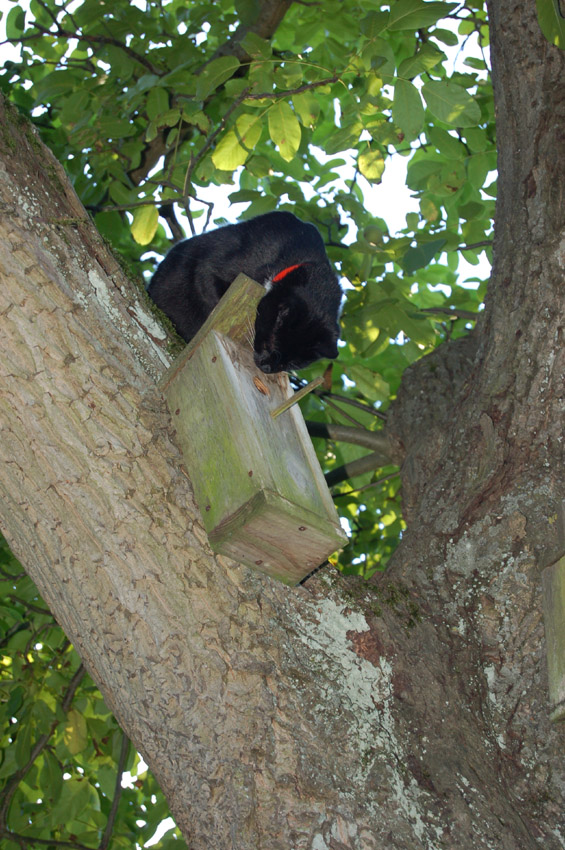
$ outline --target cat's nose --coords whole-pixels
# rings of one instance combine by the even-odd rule
[[[266,352],[259,353],[255,352],[254,357],[254,362],[263,372],[268,374],[272,372],[272,367],[270,362],[271,358],[270,354]]]

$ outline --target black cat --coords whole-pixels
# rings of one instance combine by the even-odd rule
[[[338,357],[337,342],[339,335],[338,315],[342,294],[341,288],[326,255],[322,239],[317,229],[287,212],[272,212],[176,243],[157,269],[148,288],[150,296],[176,327],[180,335],[187,341],[192,338],[238,274],[242,272],[265,286],[267,293],[259,302],[255,324],[254,357],[256,365],[265,373],[300,369],[319,359]]]

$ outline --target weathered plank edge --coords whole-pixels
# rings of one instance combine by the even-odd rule
[[[543,609],[546,640],[546,646],[549,692],[550,719],[555,722],[565,720],[565,557],[562,558],[542,571]]]
[[[281,566],[281,550],[264,539],[260,539],[263,552],[270,552],[271,558],[275,563],[272,567],[260,566],[251,558],[237,557],[237,561],[262,572],[289,585],[294,586],[326,559],[347,544],[348,538],[339,524],[306,509],[297,507],[292,503],[286,501],[285,520],[294,518],[298,529],[302,526],[313,529],[327,538],[327,548],[317,564],[305,564],[287,555],[286,562],[294,574],[295,579],[289,579],[288,572],[280,573],[276,565]],[[254,539],[245,533],[245,525],[271,507],[280,510],[282,500],[279,493],[273,493],[267,490],[261,490],[238,509],[237,513],[215,528],[208,536],[211,547],[220,554],[229,554],[229,546],[234,534],[238,535],[240,544],[248,536],[250,545],[254,545]]]
[[[255,319],[249,317],[250,301],[257,304],[265,294],[265,288],[245,275],[240,273],[193,338],[179,355],[158,383],[160,388],[163,392],[184,367],[210,331],[212,330],[230,337],[237,341],[244,341],[246,336],[254,326]]]

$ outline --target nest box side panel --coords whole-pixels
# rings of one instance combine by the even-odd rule
[[[182,450],[207,533],[256,494],[259,487],[259,479],[255,479],[245,451],[241,451],[240,436],[247,426],[236,388],[232,384],[232,375],[223,366],[224,350],[217,335],[211,332],[201,343],[183,370],[177,372],[165,391],[180,446]]]

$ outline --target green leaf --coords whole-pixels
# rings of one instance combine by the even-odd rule
[[[223,83],[232,76],[239,67],[240,63],[235,57],[225,56],[211,61],[204,69],[197,79],[196,94],[197,99],[204,100]]]
[[[344,126],[336,131],[335,129],[329,134],[326,132],[325,138],[316,136],[314,142],[324,146],[326,153],[333,154],[353,148],[358,144],[360,135],[364,128],[361,122],[353,122],[353,124]],[[321,130],[320,125],[316,130],[316,134],[320,134]]]
[[[404,79],[398,78],[395,85],[394,100],[392,108],[392,117],[394,122],[404,133],[408,141],[410,141],[418,137],[423,128],[424,120],[424,110],[418,89],[410,82]]]
[[[268,114],[268,126],[271,139],[278,148],[281,156],[285,161],[289,161],[293,159],[299,147],[301,139],[301,130],[299,122],[291,107],[284,101],[279,101],[272,106]]]
[[[481,189],[484,185],[486,179],[489,172],[496,170],[496,154],[487,152],[480,152],[468,158],[467,163],[467,171],[469,182],[477,189]]]
[[[139,132],[135,125],[126,118],[120,118],[107,115],[99,118],[97,124],[97,130],[101,138],[105,138],[114,140],[118,140],[135,135]]]
[[[235,4],[236,12],[243,25],[251,25],[256,21],[259,11],[259,5],[258,0],[236,0]]]
[[[271,45],[269,41],[267,41],[256,34],[252,32],[248,32],[242,40],[241,45],[246,52],[253,58],[269,58],[272,53]]]
[[[379,12],[371,11],[361,21],[359,25],[361,33],[366,36],[367,39],[373,39],[379,35],[387,26],[389,21],[389,12]]]
[[[20,6],[16,5],[8,12],[6,20],[6,37],[10,40],[17,40],[25,30],[25,11]]]
[[[454,3],[436,2],[424,2],[424,0],[399,0],[391,5],[391,14],[389,26],[390,31],[407,30],[415,30],[429,26],[438,20],[447,16],[458,5]]]
[[[317,121],[320,111],[320,103],[311,91],[308,91],[293,95],[292,100],[295,112],[297,113],[303,125],[307,127],[313,127]]]
[[[24,689],[20,686],[16,686],[11,691],[10,696],[5,706],[5,716],[8,718],[15,716],[22,705],[24,693]]]
[[[134,239],[139,245],[146,245],[151,242],[156,232],[158,225],[158,218],[159,216],[157,207],[152,205],[140,207],[135,210],[131,227],[131,232]]]
[[[71,709],[67,715],[64,733],[64,742],[70,754],[75,755],[83,751],[86,747],[88,742],[87,727],[85,719],[81,713],[75,709]]]
[[[404,60],[400,65],[398,69],[398,76],[407,79],[411,79],[434,67],[445,58],[445,54],[428,42],[424,44],[420,50],[415,55]]]
[[[30,754],[32,745],[32,728],[31,723],[28,722],[19,726],[15,744],[15,756],[17,764],[21,768],[27,764]]]
[[[196,125],[203,133],[208,133],[210,129],[210,121],[197,103],[185,103],[182,108],[182,119],[187,123]]]
[[[168,91],[161,87],[155,87],[150,91],[146,101],[145,110],[150,121],[154,120],[160,115],[169,109],[169,96]]]
[[[62,94],[74,90],[77,81],[74,73],[67,71],[54,71],[35,84],[33,91],[35,97],[34,106],[55,102]]]
[[[129,188],[115,179],[110,185],[109,192],[111,199],[118,205],[126,205],[134,203],[139,200],[136,188],[133,187]]]
[[[479,123],[481,116],[480,107],[470,94],[461,86],[449,81],[427,81],[421,89],[428,108],[432,114],[442,122],[459,127],[465,127],[474,126]]]
[[[541,31],[547,40],[552,44],[565,50],[565,19],[560,11],[559,4],[559,0],[536,0],[537,14]]]
[[[83,779],[76,779],[72,778],[65,781],[64,786],[59,801],[53,808],[49,814],[51,822],[54,826],[63,826],[69,823],[86,810],[90,799],[90,787],[88,782]]]
[[[60,101],[61,108],[60,118],[63,123],[73,126],[76,124],[79,117],[86,115],[89,111],[90,97],[90,92],[83,90],[74,91],[70,96],[64,98],[62,97]]]
[[[349,378],[354,381],[360,392],[370,401],[387,401],[390,394],[390,386],[379,374],[362,365],[352,365],[347,368],[347,373]]]
[[[46,749],[43,753],[44,760],[40,776],[40,786],[45,789],[43,793],[45,801],[52,807],[56,803],[60,796],[63,784],[62,773],[63,772],[56,758]]]
[[[364,177],[371,182],[380,182],[384,170],[385,164],[383,154],[378,148],[374,148],[359,155],[358,160],[359,170]]]
[[[244,164],[249,154],[253,151],[259,140],[262,132],[262,120],[260,115],[246,113],[239,116],[234,127],[223,136],[212,155],[212,161],[219,170],[232,171]]]
[[[446,243],[446,239],[437,239],[414,247],[410,247],[405,253],[401,261],[401,265],[407,274],[413,274],[416,270],[425,266],[430,262],[437,253],[439,253]]]
[[[448,46],[453,46],[457,45],[459,40],[457,34],[447,29],[437,28],[432,31],[430,35]]]

